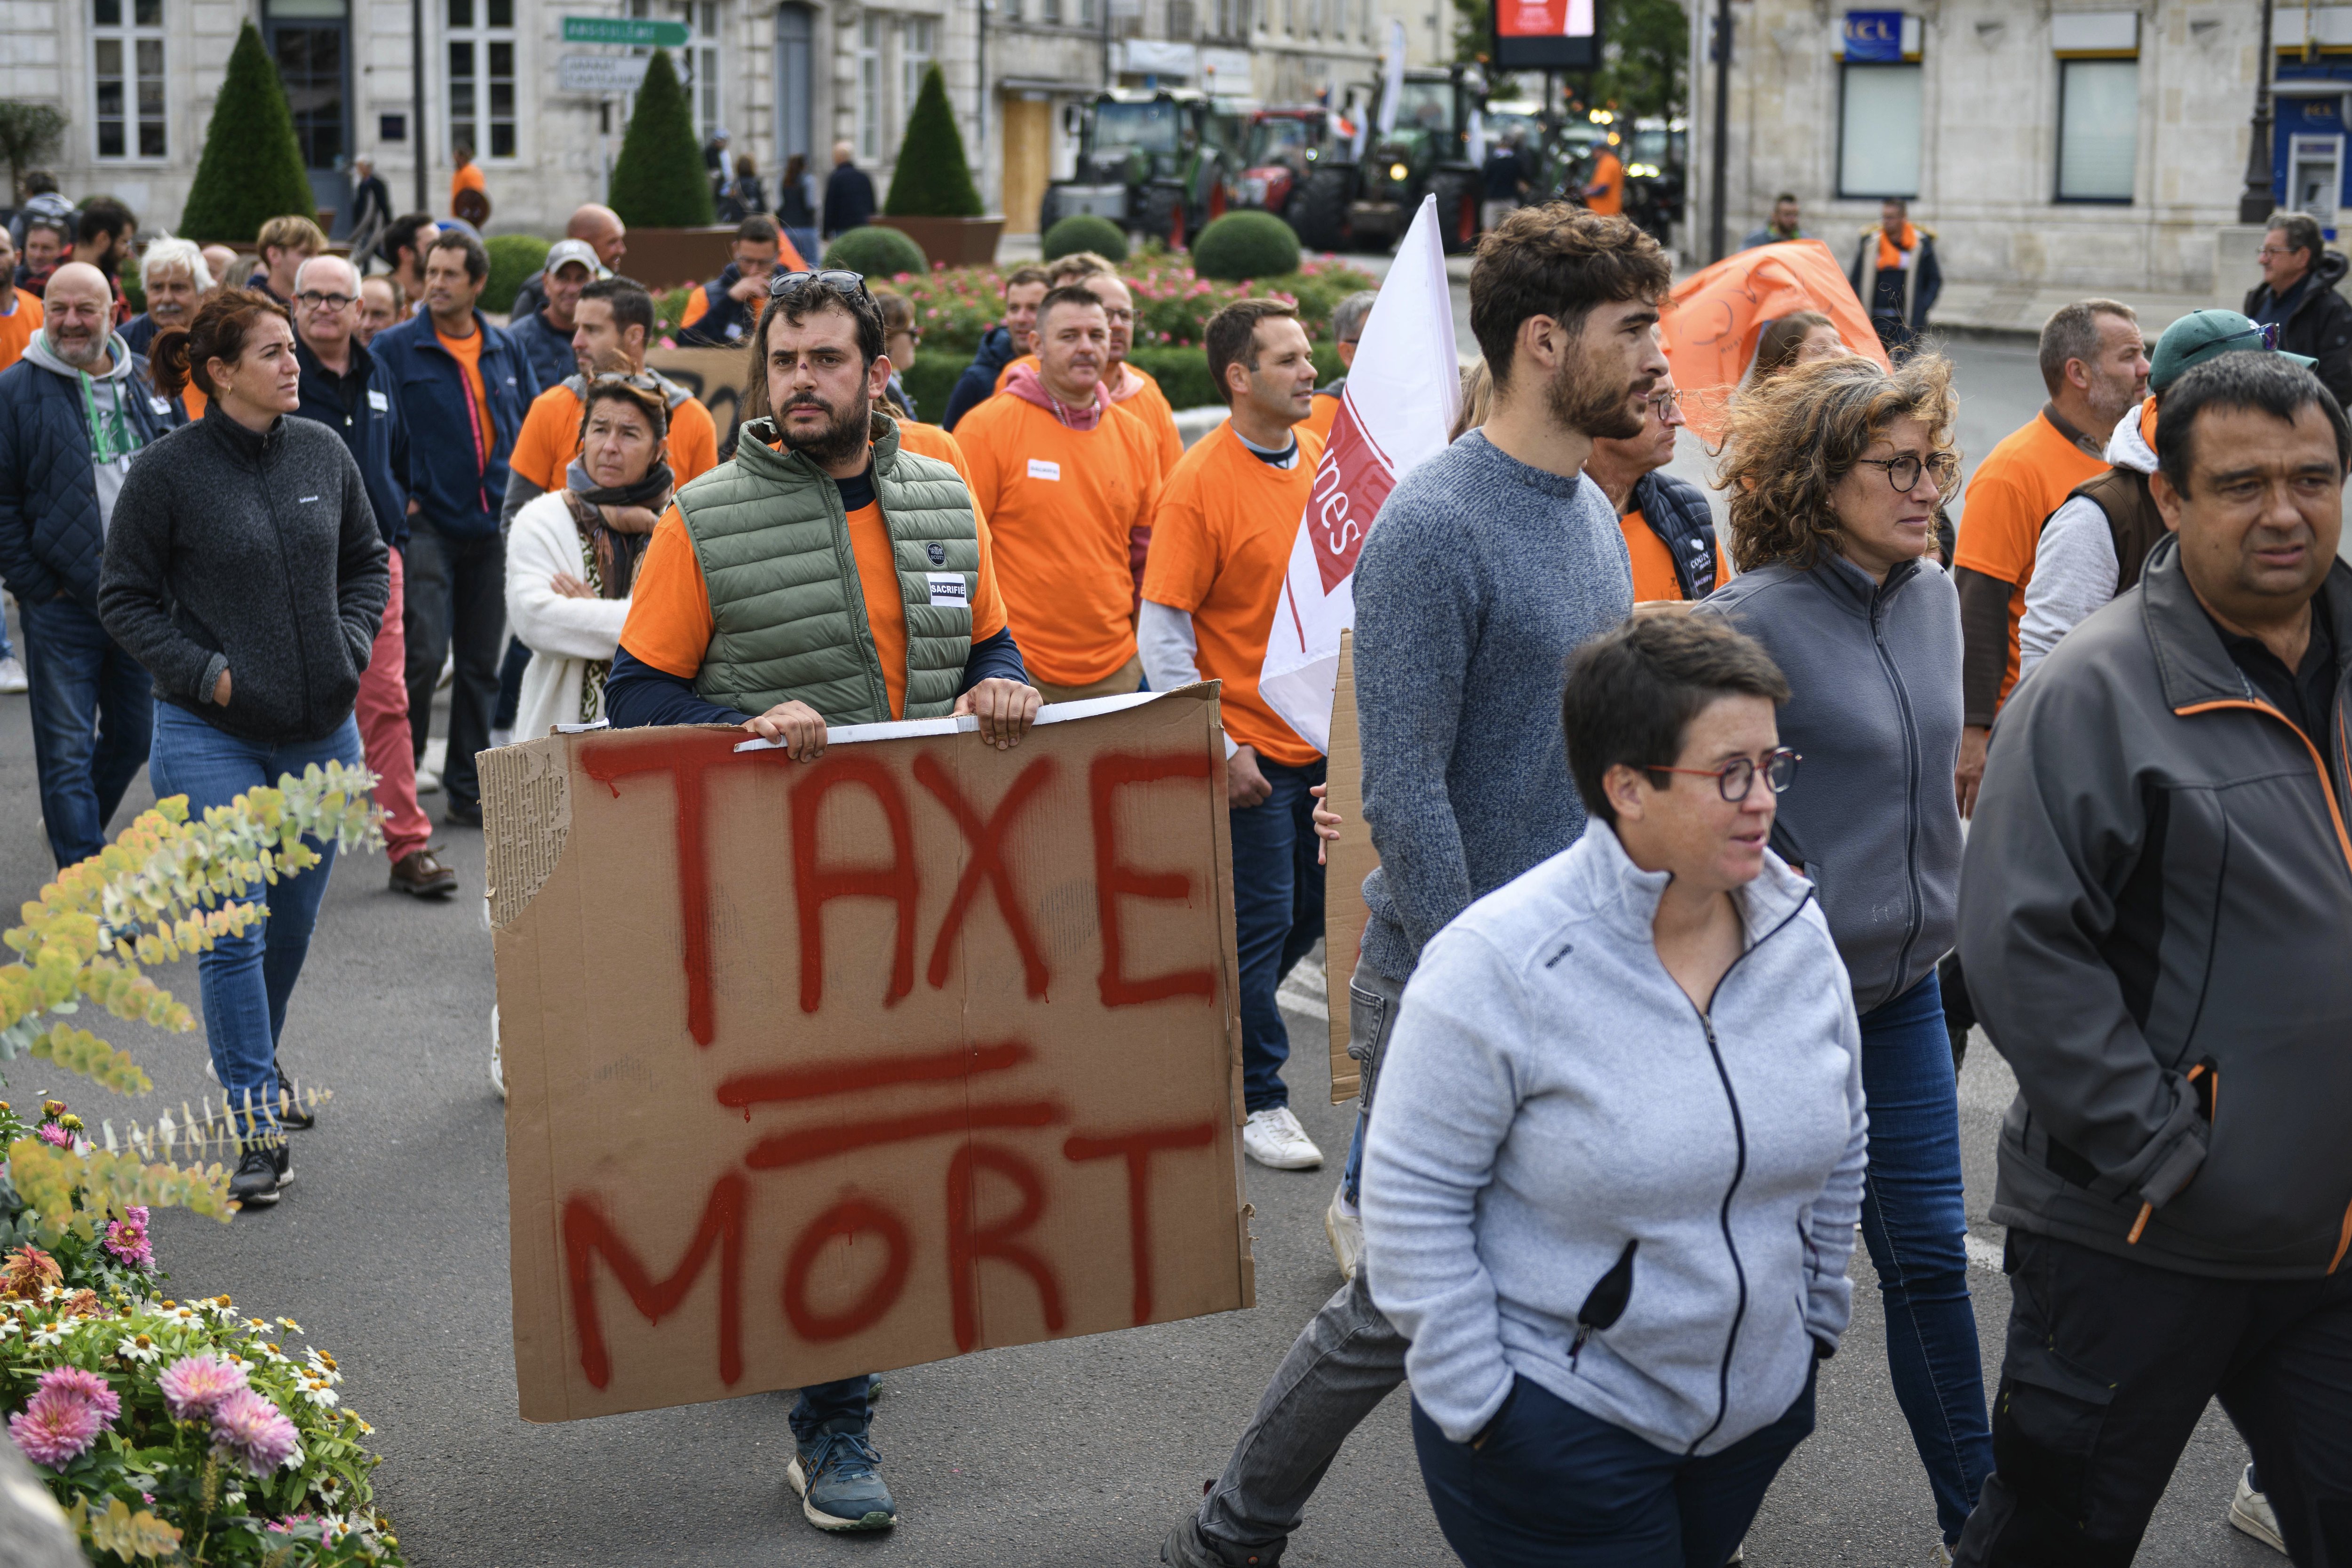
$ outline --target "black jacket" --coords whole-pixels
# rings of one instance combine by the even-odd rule
[[[2315,1279],[2336,1268],[2352,1244],[2352,967],[2343,949],[2352,921],[2352,848],[2343,807],[2352,791],[2338,745],[2299,731],[2240,670],[2184,577],[2177,535],[2167,535],[2149,554],[2138,583],[2070,631],[2001,709],[1962,862],[1958,948],[1978,1015],[2020,1084],[2000,1136],[1994,1221],[2188,1274],[2240,1279]],[[2352,567],[2334,563],[2322,587],[2339,638],[2352,625]],[[2352,723],[2352,683],[2339,668],[2326,728]]]
[[[1634,484],[1632,498],[1650,531],[1665,545],[1673,560],[1682,596],[1686,601],[1701,600],[1715,591],[1718,559],[1717,534],[1712,513],[1703,491],[1693,483],[1659,469],[1641,477]]]
[[[826,180],[822,217],[822,233],[827,239],[845,230],[866,225],[877,209],[872,179],[853,164],[845,163],[835,166]],[[813,265],[822,265],[814,258],[809,258]]]
[[[409,535],[407,476],[410,454],[395,387],[387,371],[355,339],[351,345],[351,371],[338,379],[298,337],[298,358],[300,369],[299,416],[325,424],[336,431],[358,465],[384,542],[393,549],[404,549]]]
[[[350,715],[390,591],[388,556],[361,471],[336,433],[313,420],[283,416],[262,437],[236,424],[215,402],[203,420],[173,431],[144,449],[131,466],[109,530],[98,608],[108,633],[153,676],[155,694],[239,738],[268,743],[311,742],[330,736]],[[232,673],[231,700],[225,710],[210,698],[223,668]]]
[[[963,416],[994,395],[997,376],[1017,355],[1009,329],[1000,325],[985,331],[972,360],[953,384],[942,414],[942,427],[952,432]]]
[[[2278,349],[2315,359],[2315,374],[2342,405],[2352,405],[2352,306],[2336,289],[2352,265],[2343,254],[2323,249],[2279,335]],[[2254,318],[2270,299],[2268,285],[2259,285],[2245,296],[2242,313]]]
[[[733,347],[741,344],[752,330],[756,320],[751,309],[731,297],[730,291],[741,279],[740,268],[731,260],[717,278],[699,287],[705,300],[705,312],[677,332],[676,340],[680,346]]]

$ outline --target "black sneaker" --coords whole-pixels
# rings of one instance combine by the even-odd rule
[[[250,1141],[228,1187],[229,1196],[247,1209],[275,1205],[293,1178],[290,1164],[290,1150],[282,1138]]]
[[[478,802],[462,802],[452,798],[445,807],[445,821],[451,826],[480,828],[484,824]]]
[[[275,1104],[271,1109],[280,1128],[287,1131],[310,1131],[316,1125],[316,1111],[303,1105],[293,1089],[289,1085],[283,1088]]]

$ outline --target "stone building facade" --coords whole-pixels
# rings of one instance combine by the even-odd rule
[[[1727,197],[1729,245],[1762,222],[1776,194],[1791,191],[1804,202],[1807,226],[1848,258],[1886,195],[1909,196],[1914,219],[1934,230],[1947,277],[2012,287],[2203,293],[2214,285],[2216,232],[2235,222],[2246,159],[2259,48],[2259,5],[2236,0],[1914,0],[1907,11],[1851,9],[1824,0],[1736,0]],[[1708,260],[1715,70],[1694,24],[1693,180],[1685,247],[1696,261]]]

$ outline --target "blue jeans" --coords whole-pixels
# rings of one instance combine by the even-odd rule
[[[153,710],[152,681],[142,666],[110,638],[95,615],[69,597],[37,604],[20,600],[35,752],[44,826],[58,867],[62,869],[101,851],[111,818],[150,751]]]
[[[873,1379],[868,1373],[834,1382],[803,1387],[789,1417],[795,1437],[803,1445],[826,1433],[852,1433],[863,1437],[871,1425],[870,1395]]]
[[[202,1006],[214,1067],[231,1106],[273,1106],[281,1082],[275,1058],[289,1000],[300,973],[332,867],[335,845],[309,840],[325,858],[324,863],[269,885],[261,893],[268,916],[240,936],[224,939],[198,958]],[[332,761],[359,767],[363,754],[355,722],[349,715],[330,737],[317,742],[274,744],[231,737],[188,710],[157,701],[150,775],[159,796],[185,794],[192,817],[257,787],[274,786],[281,776]]]
[[[1671,1452],[1565,1402],[1526,1377],[1519,1377],[1479,1448],[1448,1439],[1414,1400],[1412,1415],[1415,1445],[1430,1499],[1445,1539],[1468,1568],[1720,1568],[1745,1536],[1777,1471],[1814,1426],[1814,1375],[1810,1370],[1804,1388],[1780,1419],[1716,1454],[1701,1458]]]
[[[1281,1076],[1290,1045],[1276,997],[1282,979],[1324,933],[1324,868],[1318,862],[1309,788],[1325,781],[1326,763],[1320,759],[1305,767],[1292,768],[1259,756],[1258,766],[1273,791],[1260,805],[1230,810],[1244,1054],[1244,1101],[1250,1112],[1286,1106],[1288,1091]]]
[[[1939,1525],[1947,1543],[1957,1541],[1994,1460],[1976,1328],[1967,1277],[1966,1226],[1955,1080],[1937,979],[1932,973],[1909,991],[1860,1017],[1864,1080],[1870,1117],[1869,1154],[1862,1217],[1864,1240],[1881,1285],[1892,1384],[1931,1484]]]

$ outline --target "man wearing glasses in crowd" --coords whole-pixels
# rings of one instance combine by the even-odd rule
[[[2266,346],[2315,359],[2314,373],[2341,405],[2352,405],[2352,308],[2336,288],[2347,273],[2347,259],[2342,253],[2325,249],[2318,224],[2305,213],[2281,213],[2273,217],[2257,257],[2264,280],[2247,294],[2242,310],[2258,324],[2275,330]]]
[[[1647,415],[1642,434],[1627,438],[1596,437],[1583,473],[1604,491],[1619,516],[1633,567],[1634,603],[1699,600],[1728,580],[1729,575],[1706,495],[1696,485],[1664,470],[1674,458],[1677,436],[1685,422],[1679,407],[1679,393],[1666,377],[1647,399]]]
[[[390,373],[358,339],[360,285],[350,264],[339,257],[318,256],[302,262],[294,278],[294,318],[300,377],[297,416],[329,425],[341,436],[360,469],[390,556],[391,591],[355,703],[369,767],[377,775],[392,890],[443,900],[457,889],[457,875],[428,846],[430,825],[417,800],[404,670],[404,554],[409,532],[407,438]]]

